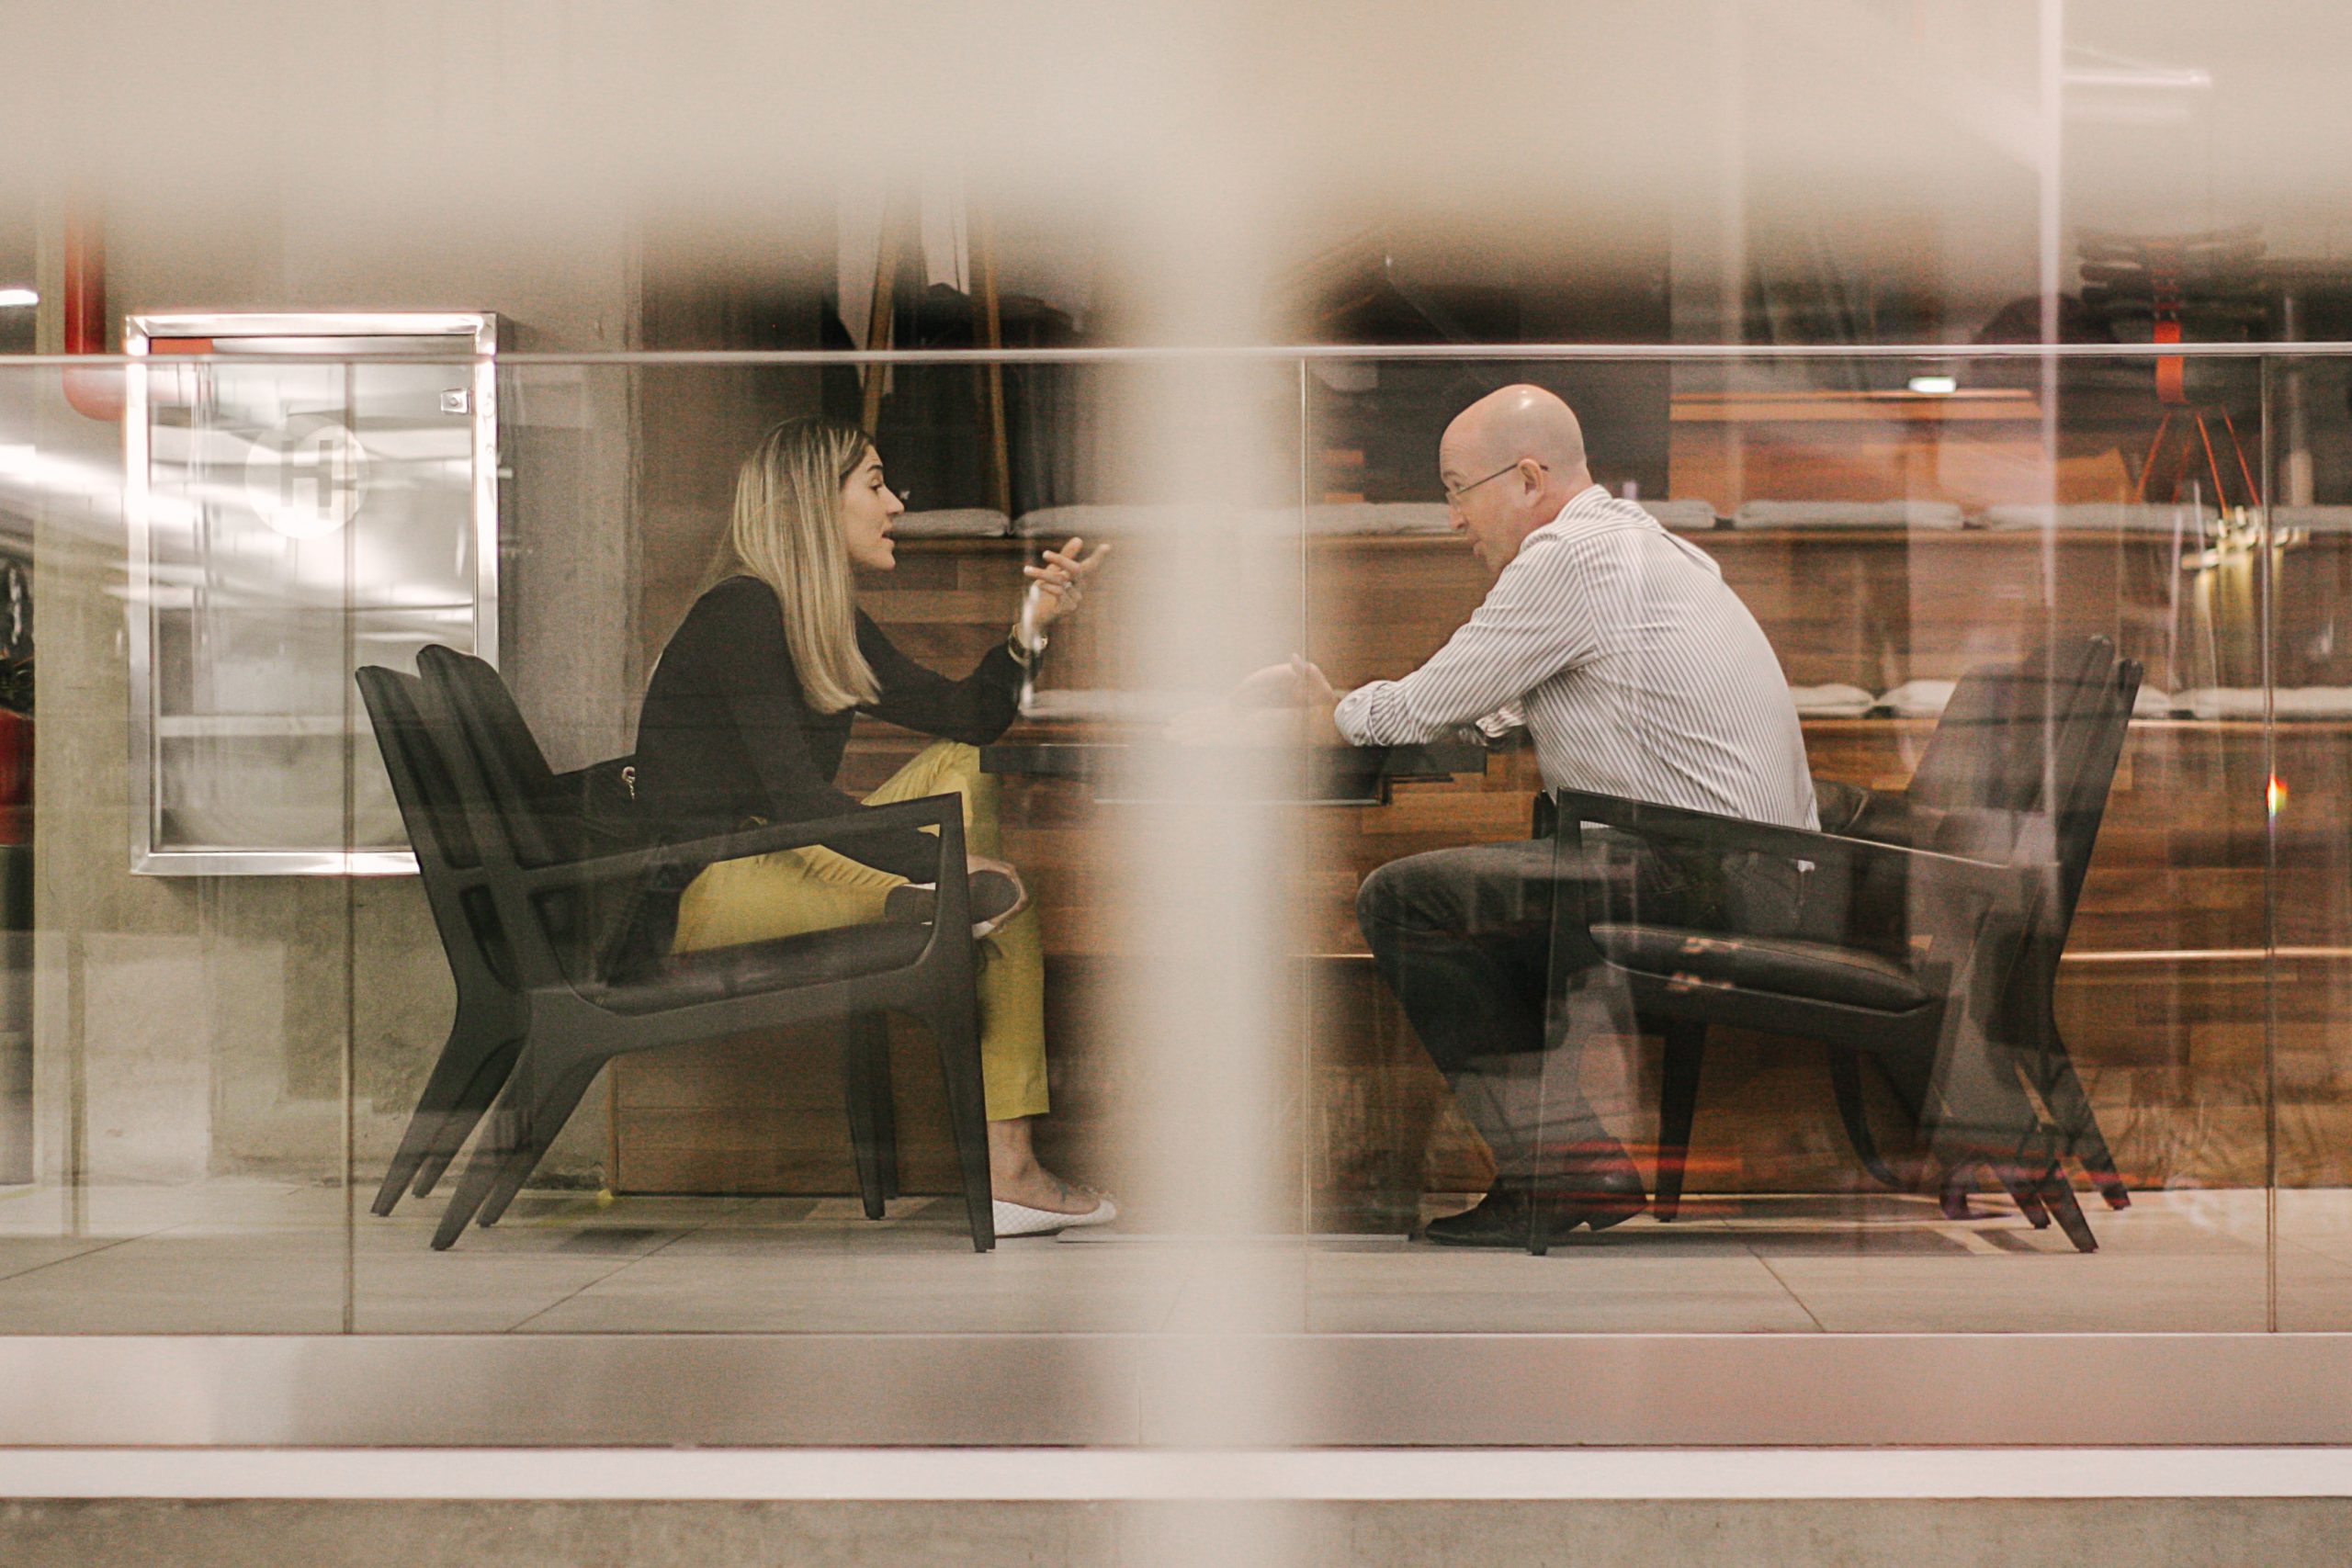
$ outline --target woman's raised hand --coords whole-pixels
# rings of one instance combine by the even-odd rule
[[[1041,564],[1023,567],[1024,574],[1038,589],[1034,614],[1034,626],[1040,630],[1077,605],[1082,596],[1086,581],[1111,549],[1109,542],[1099,543],[1091,553],[1081,554],[1082,537],[1073,536],[1058,549],[1045,550]]]

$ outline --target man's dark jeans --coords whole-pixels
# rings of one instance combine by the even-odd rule
[[[1794,929],[1802,903],[1803,879],[1791,864],[1744,856],[1735,864],[1702,865],[1668,861],[1627,842],[1589,834],[1580,858],[1550,838],[1441,850],[1402,858],[1375,869],[1360,889],[1357,915],[1378,965],[1436,1066],[1446,1075],[1472,1123],[1487,1139],[1505,1176],[1543,1177],[1555,1168],[1621,1152],[1585,1099],[1579,1081],[1585,1032],[1609,1020],[1608,1000],[1578,983],[1597,959],[1583,931],[1588,896],[1614,919],[1709,927],[1731,913],[1742,929],[1759,933]]]

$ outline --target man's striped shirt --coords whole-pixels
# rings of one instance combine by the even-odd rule
[[[1357,744],[1408,744],[1431,740],[1474,725],[1492,737],[1522,722],[1532,735],[1544,783],[1791,826],[1818,826],[1800,724],[1774,649],[1707,554],[1666,531],[1641,507],[1593,485],[1572,499],[1554,521],[1532,532],[1471,617],[1427,663],[1401,680],[1374,682],[1347,694],[1335,716],[1343,737]]]

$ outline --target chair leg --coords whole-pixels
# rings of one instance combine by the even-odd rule
[[[433,1250],[446,1250],[456,1242],[489,1194],[503,1165],[515,1155],[522,1143],[522,1072],[510,1077],[485,1119],[473,1155],[446,1206],[431,1243]]]
[[[1959,1221],[1976,1217],[1971,1208],[1969,1199],[1974,1185],[1975,1168],[1969,1165],[1957,1165],[1946,1169],[1939,1184],[1939,1198],[1940,1211],[1947,1220]]]
[[[593,1060],[578,1065],[561,1077],[532,1106],[525,1123],[525,1136],[512,1156],[504,1164],[477,1215],[476,1223],[484,1228],[496,1224],[532,1173],[537,1168],[571,1116],[593,1085],[604,1063]]]
[[[896,1135],[895,1100],[887,1021],[883,1021],[874,1032],[870,1066],[875,1133],[884,1198],[895,1199],[900,1196],[900,1170]]]
[[[972,1241],[977,1251],[991,1251],[996,1240],[993,1227],[992,1188],[989,1168],[984,1088],[980,1066],[976,997],[968,987],[950,987],[956,994],[936,998],[925,1017],[940,1054],[950,1122],[956,1148]]]
[[[2054,1138],[2046,1136],[2030,1141],[2014,1158],[1991,1162],[1993,1173],[2016,1201],[2022,1214],[2035,1229],[2047,1228],[2053,1221],[2077,1251],[2087,1253],[2098,1250],[2098,1243],[2076,1198]]]
[[[430,1195],[499,1093],[511,1071],[520,1047],[519,1041],[506,1042],[483,1060],[460,1099],[443,1122],[439,1134],[419,1166],[410,1188],[411,1194],[421,1198]]]
[[[1708,1028],[1704,1023],[1673,1021],[1664,1026],[1657,1180],[1652,1213],[1659,1222],[1670,1222],[1676,1217],[1683,1187]]]
[[[2098,1250],[2098,1243],[2078,1203],[2061,1160],[2053,1158],[2036,1185],[2037,1191],[2049,1213],[2078,1252],[2089,1253]]]
[[[2021,1214],[2034,1230],[2047,1228],[2051,1222],[2051,1216],[2040,1192],[2038,1183],[2008,1167],[1996,1167],[1995,1177],[2016,1203]]]
[[[1838,1109],[1849,1141],[1867,1174],[1887,1188],[1899,1190],[1903,1184],[1876,1145],[1874,1134],[1869,1122],[1863,1096],[1859,1055],[1849,1050],[1833,1046],[1826,1049],[1826,1062]]]
[[[2110,1209],[2120,1210],[2130,1206],[2130,1191],[2117,1170],[2115,1160],[2053,1018],[2045,1016],[2042,1038],[2037,1056],[2036,1085],[2059,1128],[2062,1150],[2075,1155]]]
[[[473,1036],[454,1026],[429,1074],[401,1140],[370,1207],[373,1214],[389,1216],[424,1159],[442,1144],[450,1119],[462,1108],[485,1067],[500,1054],[498,1043],[484,1051]],[[473,1118],[466,1119],[466,1127],[469,1132]]]
[[[888,1191],[882,1169],[876,1088],[873,1070],[874,1035],[882,1030],[879,1015],[868,1014],[846,1020],[842,1030],[842,1055],[850,1132],[858,1187],[865,1215],[870,1220],[883,1219]]]

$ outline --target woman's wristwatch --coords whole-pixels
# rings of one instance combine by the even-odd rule
[[[1035,642],[1024,643],[1022,635],[1022,627],[1017,624],[1009,631],[1005,645],[1010,655],[1017,665],[1025,670],[1031,669],[1048,646],[1048,638],[1042,633],[1034,634]]]

